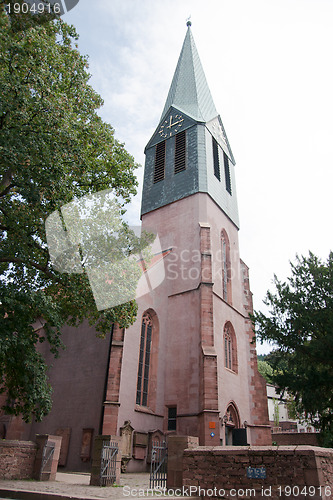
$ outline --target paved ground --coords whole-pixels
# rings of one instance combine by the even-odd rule
[[[83,474],[57,473],[56,480],[52,482],[44,481],[42,482],[30,480],[17,481],[5,480],[0,480],[0,498],[3,499],[15,498],[21,500],[47,500],[86,499],[98,500],[102,499],[121,500],[126,500],[126,498],[139,498],[143,496],[143,491],[149,488],[149,474],[145,473],[137,474],[122,474],[121,477],[120,485],[112,487],[98,487],[89,485],[90,475]],[[154,496],[148,493],[149,498]]]

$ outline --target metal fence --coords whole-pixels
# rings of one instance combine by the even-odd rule
[[[51,472],[52,462],[54,454],[55,448],[55,444],[56,443],[48,441],[44,446],[42,456],[42,460],[40,472],[40,479],[42,479],[43,474],[50,474]]]
[[[108,486],[112,484],[116,481],[116,463],[117,455],[119,450],[117,442],[104,441],[101,454],[101,463],[100,482],[100,486]]]
[[[165,441],[161,442],[152,442],[151,466],[150,477],[150,488],[166,488],[167,472],[167,445]]]

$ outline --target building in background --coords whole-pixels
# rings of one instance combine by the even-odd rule
[[[311,424],[294,419],[292,413],[292,398],[288,397],[288,394],[278,394],[275,386],[271,384],[267,384],[267,390],[268,408],[270,424],[272,428],[273,432],[310,433],[316,432],[315,428]]]

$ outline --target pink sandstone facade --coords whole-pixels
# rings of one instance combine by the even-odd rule
[[[143,227],[150,231],[160,228],[158,232],[163,247],[171,250],[164,258],[166,277],[158,288],[139,300],[138,321],[125,332],[122,369],[119,391],[118,424],[104,420],[103,433],[119,433],[119,428],[129,419],[133,428],[141,431],[159,429],[168,434],[168,407],[177,407],[177,434],[198,436],[200,444],[214,446],[226,443],[226,433],[230,434],[234,428],[247,426],[247,443],[255,445],[270,444],[270,430],[268,423],[265,383],[257,371],[255,347],[252,343],[253,332],[247,315],[252,307],[247,268],[239,258],[237,230],[207,194],[199,193],[143,216]],[[148,406],[132,405],[136,395],[138,367],[137,361],[140,344],[141,317],[148,311],[153,321],[153,340],[151,367],[154,386],[148,385]],[[228,233],[232,249],[232,305],[222,299],[222,279],[218,278],[221,264],[219,259],[222,229]],[[233,347],[237,356],[237,367],[230,369],[225,367],[224,357],[223,330],[226,323],[231,324],[235,332],[236,341]],[[235,410],[237,421],[222,421],[231,405]],[[115,407],[111,402],[107,406],[114,411]]]

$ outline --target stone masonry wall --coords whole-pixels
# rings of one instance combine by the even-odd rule
[[[333,461],[332,456],[325,455],[321,455],[323,456],[318,457],[318,462],[320,459],[320,464],[323,484],[328,484],[332,487],[331,496],[333,496]]]
[[[37,447],[35,443],[31,442],[23,441],[0,440],[0,479],[27,479],[32,478],[33,470],[36,454]]]
[[[286,433],[280,432],[282,433],[272,433],[272,441],[279,446],[301,445],[314,446],[319,446],[318,438],[320,434],[316,433]]]
[[[200,496],[224,498],[261,498],[268,497],[272,500],[284,498],[298,498],[329,499],[333,493],[333,449],[305,446],[291,447],[256,447],[246,448],[242,447],[216,448],[201,447],[189,450],[185,450],[183,460],[183,487],[192,487],[191,493]],[[255,477],[266,474],[265,478]],[[201,487],[200,491],[194,489]]]

